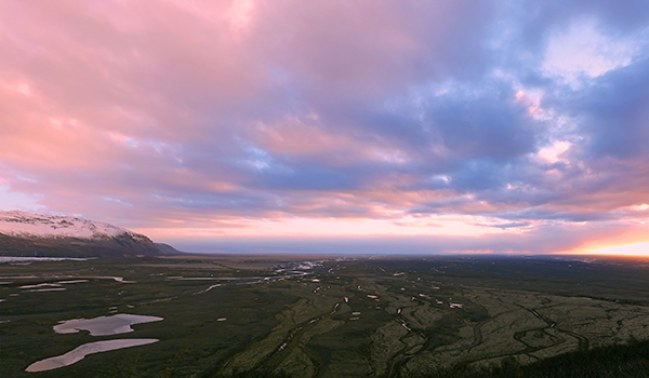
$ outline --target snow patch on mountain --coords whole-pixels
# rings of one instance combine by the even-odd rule
[[[11,236],[18,237],[61,238],[65,237],[87,239],[92,239],[111,238],[126,233],[131,234],[128,230],[105,223],[92,221],[86,219],[75,217],[37,214],[20,211],[0,211],[0,233]]]

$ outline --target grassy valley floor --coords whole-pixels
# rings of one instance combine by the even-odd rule
[[[649,329],[649,266],[643,261],[591,260],[564,258],[445,257],[410,258],[364,257],[347,258],[300,256],[186,256],[169,258],[110,259],[0,264],[0,376],[5,377],[123,377],[127,376],[174,377],[279,376],[301,377],[416,376],[593,376],[589,366],[599,366],[597,371],[606,375],[606,366],[623,375],[642,377],[647,368]],[[162,317],[162,321],[132,326],[133,333],[93,337],[87,332],[56,334],[51,327],[64,320],[104,316],[118,313]],[[156,338],[159,343],[93,354],[73,365],[38,373],[28,373],[23,370],[33,362],[65,353],[85,343],[121,338]]]

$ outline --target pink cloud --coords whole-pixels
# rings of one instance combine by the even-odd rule
[[[0,15],[0,183],[5,204],[28,200],[53,211],[77,213],[144,229],[200,235],[262,232],[264,222],[288,222],[288,232],[303,223],[304,234],[335,221],[358,223],[348,229],[369,230],[377,221],[385,231],[425,224],[430,217],[456,217],[488,234],[508,228],[507,237],[518,240],[520,233],[543,230],[554,222],[641,221],[647,214],[630,206],[646,203],[647,176],[643,156],[625,159],[589,156],[587,127],[579,124],[592,109],[562,109],[557,103],[577,102],[558,87],[529,80],[543,74],[543,61],[520,40],[508,40],[519,25],[504,16],[510,9],[489,1],[375,3],[371,1],[189,1],[150,2],[6,2]],[[623,65],[607,65],[607,75],[637,62],[626,58]],[[636,33],[622,39],[634,51]],[[531,108],[543,110],[541,115],[526,114]],[[498,48],[510,42],[513,53]],[[630,104],[646,102],[634,97]]]

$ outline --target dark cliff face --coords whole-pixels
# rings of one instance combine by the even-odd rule
[[[147,256],[155,256],[172,254],[177,251],[171,247],[161,248],[144,235],[124,233],[116,236],[91,239],[86,239],[67,237],[42,237],[19,237],[0,234],[0,256],[72,257],[133,257],[142,255]]]

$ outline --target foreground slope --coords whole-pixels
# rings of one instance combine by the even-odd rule
[[[172,247],[155,243],[147,237],[110,224],[88,220],[78,217],[47,215],[18,211],[0,212],[0,256],[35,256],[98,257],[102,256],[123,257],[140,255],[153,256],[169,254],[175,251]]]

